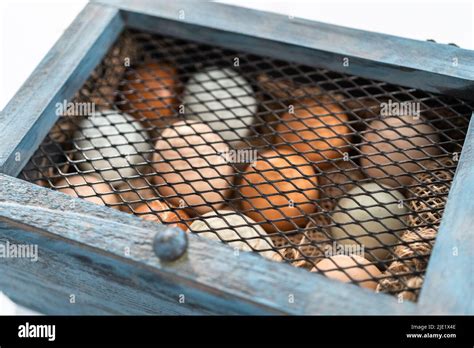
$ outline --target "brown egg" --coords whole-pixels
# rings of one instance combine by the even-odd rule
[[[160,194],[175,206],[184,207],[189,207],[188,211],[191,215],[202,214],[223,207],[225,200],[230,194],[233,181],[234,171],[232,166],[228,164],[223,154],[229,151],[228,147],[220,136],[212,131],[210,127],[196,121],[180,121],[173,124],[162,133],[161,139],[157,141],[153,158],[153,166],[157,174],[153,179]]]
[[[151,221],[167,224],[178,227],[185,231],[188,229],[188,225],[190,217],[182,210],[178,210],[172,211],[170,206],[164,202],[160,201],[151,201],[153,202],[144,203],[140,205],[135,209],[135,213],[140,217],[146,220]]]
[[[96,177],[91,175],[75,175],[64,178],[54,185],[59,191],[74,197],[78,197],[100,205],[113,205],[119,203],[119,199],[110,185],[100,180]]]
[[[242,198],[242,206],[244,213],[257,222],[269,222],[261,225],[267,232],[286,231],[295,230],[298,226],[303,227],[307,224],[308,220],[305,215],[316,211],[316,206],[313,201],[318,198],[316,171],[305,158],[287,149],[280,149],[276,151],[270,150],[260,154],[258,159],[254,165],[249,165],[244,174],[241,183],[240,194]]]
[[[336,255],[331,257],[324,259],[317,263],[315,267],[310,271],[315,272],[321,272],[329,278],[345,282],[349,282],[353,281],[365,288],[375,290],[377,283],[376,278],[378,278],[381,274],[380,270],[375,266],[370,264],[370,262],[361,256],[353,255],[349,256],[345,255]]]
[[[321,106],[314,105],[314,101],[308,100],[303,100],[300,105],[295,107],[294,113],[285,113],[281,118],[281,122],[276,128],[277,135],[276,140],[276,144],[290,147],[303,155],[309,160],[316,163],[317,166],[324,169],[332,163],[328,160],[343,158],[343,153],[347,151],[350,139],[350,129],[346,124],[348,121],[348,117],[339,106],[332,104]]]
[[[440,154],[440,150],[437,145],[439,138],[434,128],[421,118],[417,120],[412,116],[399,116],[401,117],[390,116],[379,120],[375,120],[370,123],[369,129],[361,134],[363,144],[360,148],[360,151],[363,156],[360,160],[361,165],[365,170],[366,174],[371,177],[376,178],[378,183],[389,185],[396,187],[403,185],[408,185],[412,179],[408,174],[423,170],[423,164],[430,160],[432,156]]]
[[[174,115],[177,103],[176,96],[177,72],[175,68],[169,65],[163,64],[150,63],[137,68],[136,72],[127,76],[128,83],[124,88],[125,96],[130,104],[124,107],[124,111],[129,111],[134,117],[145,117],[151,120],[150,123],[158,127],[164,127],[163,118]]]

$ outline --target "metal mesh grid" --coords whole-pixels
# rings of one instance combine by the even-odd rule
[[[323,273],[330,277],[415,300],[419,291],[456,165],[457,154],[461,152],[473,104],[459,99],[435,95],[417,90],[259,56],[127,29],[78,93],[72,105],[94,105],[94,117],[68,113],[59,119],[21,174],[23,179],[148,219],[171,224],[209,238],[223,241],[237,249],[258,251],[265,257]],[[421,118],[381,115],[388,104],[420,106]],[[361,256],[335,256],[343,245],[355,246],[363,244]]]

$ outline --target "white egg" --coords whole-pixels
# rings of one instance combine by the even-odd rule
[[[376,183],[366,183],[349,191],[347,196],[339,200],[335,210],[332,215],[332,220],[335,225],[331,229],[332,236],[336,239],[339,244],[354,246],[360,245],[364,246],[367,257],[372,258],[385,259],[389,254],[389,248],[399,240],[397,236],[406,226],[405,220],[406,220],[407,209],[403,203],[405,198],[400,192],[388,186],[383,186]]]
[[[215,131],[219,133],[223,139],[234,144],[245,138],[254,134],[250,127],[256,122],[257,101],[251,86],[245,79],[232,69],[207,68],[204,72],[195,73],[190,79],[186,85],[184,93],[183,102],[187,118],[199,120],[205,123]]]
[[[268,259],[279,260],[279,254],[271,250],[273,247],[273,243],[263,228],[250,218],[242,214],[229,210],[219,210],[216,212],[212,211],[203,215],[192,223],[187,231],[196,233],[200,236],[213,240],[225,242],[232,247],[238,249],[246,251],[259,250],[266,250],[259,253]]]
[[[84,171],[94,170],[112,185],[116,186],[122,184],[125,179],[132,177],[137,174],[137,169],[146,163],[147,153],[153,149],[151,145],[146,142],[147,138],[147,133],[138,121],[129,115],[110,110],[100,112],[96,113],[80,122],[78,130],[74,133],[74,146],[78,150],[75,154],[76,160],[88,160],[83,162],[78,163],[79,168]]]

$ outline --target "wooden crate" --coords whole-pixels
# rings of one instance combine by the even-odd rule
[[[19,259],[3,259],[0,264],[0,288],[18,303],[48,314],[375,314],[473,314],[473,234],[470,229],[474,222],[474,129],[470,126],[418,302],[399,302],[396,297],[373,293],[353,285],[335,282],[322,276],[246,253],[231,258],[232,248],[190,235],[186,255],[175,262],[160,261],[152,251],[152,237],[168,228],[117,211],[80,200],[73,200],[62,194],[16,178],[57,120],[54,104],[73,97],[125,28],[133,28],[281,59],[438,93],[474,100],[474,52],[451,46],[406,39],[213,3],[102,0],[88,4],[44,59],[1,114],[0,143],[0,240],[39,245],[40,260],[36,263]],[[350,65],[340,64],[348,58]]]

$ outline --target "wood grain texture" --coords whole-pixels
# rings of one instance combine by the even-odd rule
[[[291,19],[287,16],[210,2],[183,1],[125,0],[99,0],[95,2],[123,9],[123,15],[127,26],[196,41],[254,53],[336,71],[421,89],[432,92],[447,94],[474,100],[474,52],[452,46],[403,38],[296,18]],[[349,66],[343,66],[343,58],[349,58]]]
[[[116,263],[105,257],[90,252],[87,248],[76,248],[57,239],[48,239],[48,247],[44,246],[43,236],[31,233],[25,236],[25,227],[20,225],[12,226],[8,223],[0,222],[0,243],[31,244],[39,245],[39,262],[33,262],[27,259],[5,259],[0,266],[0,284],[2,291],[14,300],[44,314],[69,314],[84,315],[107,314],[193,314],[195,309],[192,302],[185,306],[179,305],[179,293],[175,292],[175,296],[169,296],[170,287],[165,280],[156,277],[155,282],[147,282],[143,272],[131,266],[121,264],[119,268]],[[200,308],[201,313],[207,313],[204,308]],[[71,304],[71,296],[75,298]]]
[[[167,314],[211,313],[216,314],[389,314],[414,313],[416,306],[412,303],[399,304],[393,296],[374,293],[356,286],[340,283],[289,265],[272,262],[252,253],[241,252],[237,255],[228,246],[190,234],[187,254],[177,262],[161,263],[153,254],[151,242],[154,234],[166,227],[105,207],[96,205],[4,175],[0,175],[0,238],[21,242],[38,244],[42,260],[39,264],[13,259],[0,265],[0,283],[7,293],[20,303],[46,313],[86,313],[133,314],[144,313]],[[83,310],[64,301],[75,288],[80,290],[89,305]],[[185,294],[186,304],[175,303],[180,294]]]
[[[427,313],[448,314],[474,314],[474,224],[474,117],[472,117],[454,179],[450,190],[447,203],[431,257],[428,266],[423,287],[420,294],[419,303],[420,310]]]
[[[3,259],[0,263],[0,287],[19,303],[48,314],[367,314],[454,313],[473,313],[472,235],[469,231],[473,224],[473,133],[471,125],[458,170],[418,304],[406,302],[400,305],[394,297],[339,283],[288,265],[273,263],[253,254],[242,252],[237,256],[230,247],[190,235],[188,253],[177,262],[161,263],[152,252],[152,237],[165,227],[104,207],[98,206],[0,174],[0,240],[15,243],[34,243],[40,247],[40,261],[36,263],[21,259]],[[103,0],[107,5],[89,4],[0,115],[0,172],[16,176],[57,119],[53,104],[74,95],[116,38],[125,24],[138,28],[208,43],[399,84],[459,96],[473,100],[474,52],[447,46],[361,31],[217,4],[189,2],[113,1]],[[350,67],[342,67],[342,57],[350,57]],[[70,294],[78,294],[76,305],[69,304]],[[179,21],[179,10],[184,10],[185,20]],[[453,55],[460,62],[456,68],[452,66]],[[186,299],[184,305],[178,302],[182,293]],[[21,153],[20,161],[15,160],[15,153]],[[457,257],[452,254],[457,247]]]
[[[55,108],[55,104],[69,99],[82,85],[116,39],[123,28],[123,23],[117,9],[93,4],[88,4],[45,57],[32,74],[0,114],[0,172],[15,176],[20,172],[58,118]]]

